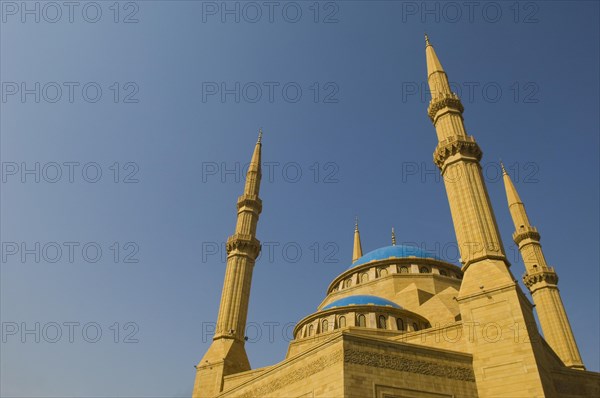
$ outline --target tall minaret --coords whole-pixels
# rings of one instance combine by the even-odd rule
[[[359,259],[362,255],[362,249],[359,230],[358,225],[358,218],[356,218],[355,221],[354,241],[353,250],[353,255],[352,262],[354,262]]]
[[[260,131],[248,171],[243,195],[238,198],[237,207],[237,221],[235,234],[229,237],[226,244],[227,258],[225,277],[215,332],[211,346],[196,368],[197,372],[193,394],[194,398],[216,396],[222,389],[224,376],[244,371],[250,370],[250,366],[244,345],[245,331],[251,284],[252,274],[254,265],[261,248],[260,242],[255,238],[258,219],[262,209],[262,202],[259,196],[261,176],[261,145],[262,131]]]
[[[536,228],[531,226],[523,204],[508,174],[502,164],[503,177],[510,213],[516,230],[513,235],[514,242],[518,245],[526,270],[523,280],[530,291],[535,304],[542,331],[546,340],[566,366],[577,369],[585,370],[557,285],[558,277],[553,267],[548,266],[540,244],[540,235]]]
[[[547,352],[541,343],[533,315],[533,307],[518,285],[510,271],[479,163],[483,154],[473,136],[467,135],[462,116],[464,108],[458,96],[451,91],[447,75],[426,35],[427,76],[432,97],[428,109],[429,116],[436,130],[438,141],[433,158],[443,177],[463,267],[464,277],[457,297],[463,325],[463,335],[473,357],[473,367],[477,381],[478,395],[484,397],[541,397],[554,395],[553,386],[549,371],[545,368],[547,361]]]

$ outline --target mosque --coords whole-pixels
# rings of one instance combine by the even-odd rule
[[[261,134],[254,149],[243,193],[237,201],[238,216],[235,232],[227,241],[227,264],[216,329],[211,346],[196,367],[193,398],[340,397],[355,398],[532,397],[600,397],[600,374],[585,370],[559,291],[557,271],[546,262],[540,241],[540,232],[530,223],[524,206],[507,172],[503,171],[508,207],[515,226],[512,238],[518,246],[525,265],[524,283],[530,292],[533,304],[521,289],[509,267],[480,167],[482,152],[473,136],[467,134],[463,121],[463,106],[459,97],[450,90],[448,78],[432,46],[426,36],[427,77],[432,97],[427,111],[439,139],[432,158],[443,176],[461,259],[460,267],[414,247],[393,244],[363,254],[358,223],[355,228],[352,264],[329,284],[324,298],[317,310],[297,323],[285,360],[270,366],[251,370],[244,344],[244,336],[254,263],[262,247],[256,237],[257,222],[263,206],[259,194],[261,175]],[[539,331],[534,318],[534,307],[541,325]]]

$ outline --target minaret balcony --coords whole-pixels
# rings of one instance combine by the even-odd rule
[[[514,242],[518,245],[526,239],[530,239],[539,242],[541,237],[538,231],[535,227],[531,226],[521,226],[518,230],[513,233],[513,238]]]
[[[440,141],[435,150],[433,156],[434,163],[441,169],[443,168],[444,164],[449,157],[458,154],[473,158],[477,161],[480,161],[483,155],[481,150],[475,140],[473,136],[460,137],[456,136],[452,136]]]
[[[460,100],[460,99],[456,93],[452,93],[448,94],[441,94],[437,95],[431,99],[428,108],[428,114],[433,123],[435,119],[437,113],[441,110],[445,108],[449,108],[457,111],[462,114],[464,110],[464,108]]]
[[[226,249],[228,254],[232,254],[232,252],[236,251],[240,254],[244,254],[256,259],[261,250],[261,246],[260,241],[255,238],[251,235],[243,234],[236,234],[229,237],[226,244]]]
[[[525,273],[522,278],[524,283],[530,290],[536,284],[544,282],[550,285],[556,285],[558,282],[558,276],[555,271],[553,267],[545,267],[537,271],[534,270],[533,272]]]
[[[262,200],[256,195],[252,195],[244,194],[239,197],[237,202],[237,206],[238,210],[239,210],[245,207],[255,210],[257,214],[260,214],[262,210]]]

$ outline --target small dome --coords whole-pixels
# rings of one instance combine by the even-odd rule
[[[369,295],[354,295],[339,299],[321,308],[321,311],[337,307],[342,307],[352,305],[366,305],[389,306],[395,308],[401,309],[402,307],[391,301],[380,297]]]
[[[406,258],[413,257],[426,258],[438,260],[442,260],[440,258],[426,251],[414,246],[397,245],[379,248],[364,255],[351,264],[351,268],[376,260],[383,260],[391,258]]]

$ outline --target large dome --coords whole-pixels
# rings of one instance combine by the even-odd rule
[[[383,247],[372,251],[364,255],[351,264],[351,268],[376,260],[383,260],[391,258],[405,258],[412,257],[427,258],[441,260],[440,258],[428,252],[417,247],[404,245],[394,245],[392,246]]]
[[[342,307],[352,305],[367,305],[388,306],[396,308],[401,309],[401,307],[395,303],[389,300],[380,297],[369,295],[354,295],[339,299],[321,308],[321,311],[337,307]]]

